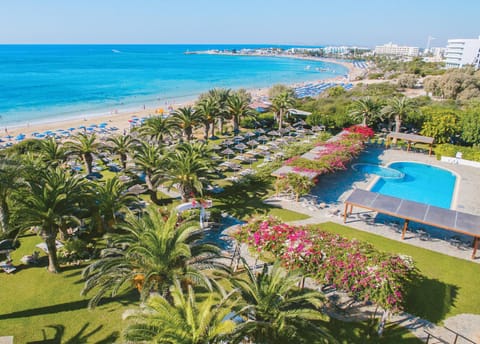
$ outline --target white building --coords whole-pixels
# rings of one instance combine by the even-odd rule
[[[480,66],[480,37],[477,39],[452,39],[448,40],[445,56],[446,60],[446,68],[461,68],[466,65],[474,65],[478,69]]]
[[[415,57],[419,55],[419,48],[417,47],[405,46],[401,46],[394,44],[391,42],[381,46],[376,46],[374,52],[377,55],[386,55],[404,57]]]

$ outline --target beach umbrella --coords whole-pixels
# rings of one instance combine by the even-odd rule
[[[126,190],[130,193],[137,195],[139,195],[145,192],[146,190],[147,189],[138,184],[136,184],[134,185],[128,189]]]
[[[240,135],[238,135],[233,138],[235,142],[236,141],[242,141],[246,138]]]
[[[244,136],[249,138],[257,136],[256,135],[256,134],[252,132],[247,132]]]
[[[83,125],[82,125],[77,128],[79,129],[85,129],[87,128]]]
[[[33,132],[32,131],[31,136],[36,136],[40,133],[38,132]]]
[[[231,145],[235,143],[231,140],[224,140],[223,143],[223,145],[229,146]]]
[[[18,141],[20,141],[24,139],[25,137],[25,135],[19,134],[21,135],[18,135],[14,138]]]
[[[235,153],[232,149],[228,148],[226,149],[221,152],[223,155],[227,155],[228,160],[231,157],[229,156],[235,154]]]
[[[265,152],[265,151],[269,151],[271,149],[267,146],[265,145],[261,145],[257,147],[257,149]]]
[[[107,122],[103,122],[98,125],[100,126],[106,126],[109,124]]]
[[[257,128],[259,129],[256,129],[256,133],[261,134],[265,134],[265,130],[261,128]]]
[[[14,136],[9,135],[4,136],[8,139],[14,138],[12,137]]]
[[[299,120],[301,121],[295,123],[295,124],[292,125],[295,127],[299,127],[303,126],[307,124],[304,120]]]
[[[241,143],[236,145],[235,144],[234,148],[241,151],[242,152],[247,148],[248,148],[245,144]]]
[[[72,131],[73,131],[77,128],[71,127],[67,130]]]
[[[220,150],[223,148],[219,145],[215,145],[210,148],[215,151]]]
[[[96,128],[97,126],[97,124],[90,124],[89,127],[91,127]]]
[[[267,136],[263,135],[261,136],[260,136],[256,139],[261,142],[263,142],[261,141],[265,142],[269,140],[269,138]]]
[[[277,131],[274,130],[270,131],[266,134],[268,135],[273,136],[278,136],[282,135]]]
[[[251,140],[247,142],[248,145],[253,147],[254,146],[258,145],[260,143],[255,140]]]

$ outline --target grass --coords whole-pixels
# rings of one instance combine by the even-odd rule
[[[436,323],[441,323],[444,319],[458,314],[467,313],[480,314],[480,297],[478,293],[478,286],[480,282],[479,265],[475,263],[464,260],[396,241],[341,225],[329,222],[317,226],[323,230],[339,234],[345,237],[369,242],[381,251],[407,255],[412,257],[423,278],[410,291],[406,301],[406,311]]]
[[[87,309],[88,299],[79,295],[83,285],[81,278],[82,266],[65,267],[61,274],[51,274],[46,271],[47,258],[43,254],[39,266],[18,266],[19,259],[24,255],[30,254],[36,249],[35,245],[42,239],[34,235],[21,238],[22,246],[11,255],[19,270],[12,274],[0,273],[0,284],[2,288],[0,295],[0,311],[1,335],[13,335],[16,343],[40,343],[45,339],[56,339],[55,343],[77,343],[81,342],[112,343],[119,335],[122,325],[121,315],[126,309],[134,307],[138,298],[134,292],[117,300],[109,300],[103,303],[95,310]]]

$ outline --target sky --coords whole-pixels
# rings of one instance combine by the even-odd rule
[[[389,42],[398,44],[426,47],[428,36],[435,37],[430,46],[445,46],[448,38],[478,38],[480,31],[478,16],[480,12],[480,1],[475,0],[309,0],[64,0],[0,0],[0,44],[100,44],[104,43],[159,44],[275,44],[298,45],[355,45],[371,47]]]

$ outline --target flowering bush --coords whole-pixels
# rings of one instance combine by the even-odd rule
[[[374,132],[373,129],[367,126],[359,125],[354,125],[350,127],[345,129],[347,131],[351,133],[356,133],[361,135],[364,139],[371,138],[374,136]]]
[[[313,172],[319,175],[340,170],[346,169],[346,164],[359,154],[362,150],[364,137],[358,133],[348,132],[343,134],[339,140],[324,144],[320,144],[321,149],[318,151],[316,156],[313,160],[296,156],[289,159],[284,163],[288,166],[292,166],[294,172]]]
[[[267,219],[253,219],[236,233],[237,240],[244,242],[260,253],[269,252],[280,259],[285,267],[292,269],[301,269],[307,275],[324,285],[331,285],[338,289],[348,292],[354,299],[366,301],[371,300],[385,309],[395,312],[402,309],[406,284],[415,276],[416,270],[411,261],[400,256],[380,252],[375,250],[370,244],[344,238],[338,235],[319,230],[312,230],[305,227],[292,226],[281,222],[275,218],[271,217]]]

